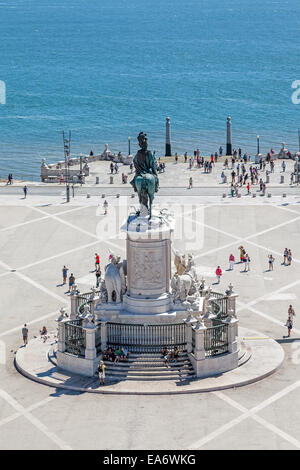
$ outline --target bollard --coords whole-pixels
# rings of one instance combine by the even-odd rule
[[[282,197],[285,198],[286,198],[287,194],[286,196],[286,193],[283,193]]]
[[[227,176],[225,174],[224,180],[224,184],[227,184]]]
[[[113,176],[110,176],[110,184],[113,184]]]
[[[99,176],[96,176],[96,184],[99,184]]]
[[[283,184],[284,182],[284,175],[281,175],[280,184]]]
[[[270,183],[270,177],[268,174],[266,177],[266,182],[267,184]]]
[[[256,193],[252,193],[252,198],[255,198],[256,197]]]
[[[91,197],[90,193],[87,193],[87,198],[90,198]]]
[[[134,192],[132,195],[131,193],[131,198],[134,198],[135,196]]]
[[[116,198],[119,198],[120,196],[120,194],[118,192],[116,195]]]
[[[268,198],[271,198],[272,194],[271,196],[271,193],[268,193]]]
[[[105,198],[105,194],[102,194],[101,197],[104,198]]]
[[[223,194],[223,198],[226,198],[227,196],[224,192]]]

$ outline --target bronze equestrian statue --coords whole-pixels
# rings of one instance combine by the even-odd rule
[[[147,134],[140,132],[137,138],[141,148],[134,157],[133,162],[135,169],[135,175],[133,179],[130,183],[138,194],[141,207],[140,211],[137,215],[143,214],[143,205],[146,209],[149,216],[149,220],[151,219],[152,211],[152,205],[154,198],[154,194],[159,190],[159,181],[157,173],[157,169],[155,156],[147,148],[148,145],[147,140]]]

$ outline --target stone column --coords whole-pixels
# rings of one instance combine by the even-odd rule
[[[192,353],[192,327],[195,322],[196,324],[196,321],[192,316],[190,313],[186,319],[185,318],[186,330],[186,334],[187,352],[188,354]]]
[[[78,306],[79,308],[78,301],[78,296],[76,286],[74,286],[74,288],[71,292],[70,296],[71,300],[71,310],[70,319],[72,320],[76,319],[78,312]]]
[[[94,325],[95,326],[84,327],[84,330],[86,334],[86,342],[85,355],[85,359],[93,360],[96,358],[96,354],[95,339],[96,326]]]
[[[231,316],[229,316],[225,321],[228,325],[228,352],[231,353],[235,353],[237,350],[237,337],[238,323],[238,319]]]
[[[195,349],[194,354],[196,361],[200,361],[205,360],[204,336],[205,330],[207,329],[205,326],[202,322],[198,321],[194,329],[195,331]]]
[[[226,152],[226,156],[231,156],[232,154],[232,148],[231,131],[231,118],[229,115],[227,118],[227,137]]]
[[[227,297],[227,315],[230,316],[236,316],[236,300],[238,296],[238,294],[232,294]]]
[[[101,321],[101,351],[104,352],[107,348],[107,326],[106,321]]]
[[[165,156],[170,156],[172,155],[171,148],[170,131],[170,119],[168,116],[166,119],[166,141],[165,152]]]
[[[59,352],[64,353],[66,348],[65,345],[65,322],[66,321],[62,320],[58,323],[58,350]]]

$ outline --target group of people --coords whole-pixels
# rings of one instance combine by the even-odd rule
[[[283,261],[283,265],[287,266],[291,266],[292,262],[292,254],[291,249],[285,248],[283,256],[284,260]]]
[[[126,347],[118,347],[114,349],[115,348],[108,347],[104,352],[101,358],[105,361],[109,361],[115,364],[116,363],[120,361],[127,361],[129,357],[130,353]]]
[[[127,361],[130,354],[130,353],[127,348],[123,347],[119,347],[115,349],[114,349],[110,347],[105,350],[99,363],[97,368],[97,372],[99,377],[99,383],[104,385],[105,383],[105,372],[106,366],[104,361],[109,361],[115,364],[120,361]]]
[[[239,263],[244,263],[245,267],[244,272],[250,271],[250,262],[251,260],[249,255],[246,251],[242,244],[239,248]],[[288,337],[290,337],[291,331],[293,327],[293,322],[295,315],[295,311],[291,304],[288,311],[288,317],[287,321],[285,325],[288,329]],[[292,254],[291,249],[285,248],[283,255],[283,260],[282,265],[287,266],[291,266],[292,262]],[[268,271],[270,272],[274,270],[275,257],[272,254],[268,254],[267,258],[268,260]],[[230,252],[229,259],[229,266],[228,271],[232,271],[236,262],[234,254]],[[217,265],[217,268],[215,272],[218,285],[220,282],[220,280],[223,273],[221,267]]]
[[[177,346],[175,346],[173,350],[170,351],[166,348],[168,347],[163,347],[161,351],[161,356],[167,368],[169,367],[169,363],[170,361],[174,361],[177,362],[179,357],[179,350]]]
[[[66,285],[67,281],[68,273],[69,269],[65,264],[62,269],[62,276],[63,280],[62,285]],[[71,273],[68,280],[69,289],[68,292],[71,292],[72,289],[75,284],[75,277],[73,273]]]
[[[115,174],[113,173],[117,174],[119,169],[119,166],[117,162],[115,163],[111,162],[110,165],[110,170],[111,174]]]

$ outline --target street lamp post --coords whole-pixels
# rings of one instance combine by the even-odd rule
[[[261,136],[257,135],[257,153],[259,156],[260,152],[260,137]]]
[[[131,139],[129,135],[128,140],[128,155],[131,155]]]
[[[71,131],[69,131],[68,140],[65,136],[64,130],[63,132],[63,143],[64,147],[65,165],[66,187],[66,202],[70,202],[70,195],[69,176],[69,162],[70,155],[71,135]]]

